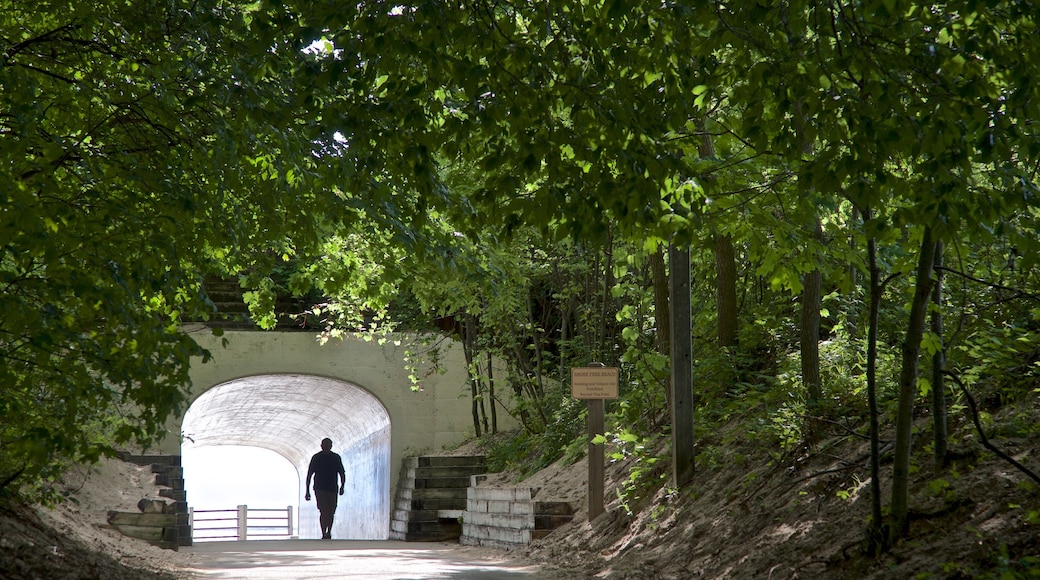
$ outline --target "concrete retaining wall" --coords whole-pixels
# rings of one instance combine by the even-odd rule
[[[459,540],[461,544],[505,548],[527,544],[546,535],[556,528],[570,521],[575,510],[568,502],[540,502],[533,499],[538,490],[530,488],[509,488],[477,487],[475,483],[467,489],[467,508],[463,516],[462,534]]]

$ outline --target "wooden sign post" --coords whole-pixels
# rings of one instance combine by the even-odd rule
[[[590,522],[604,512],[604,446],[592,443],[596,436],[605,433],[605,419],[604,400],[618,398],[618,368],[609,367],[574,367],[571,373],[571,388],[573,397],[580,400],[586,400],[588,405],[588,518]]]

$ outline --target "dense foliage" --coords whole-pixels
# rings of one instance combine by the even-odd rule
[[[274,271],[291,264],[285,288],[330,298],[313,316],[327,324],[326,337],[363,327],[440,328],[463,342],[471,371],[475,432],[495,432],[493,399],[509,399],[525,429],[508,447],[540,464],[581,451],[582,406],[568,397],[568,368],[598,362],[622,368],[622,398],[609,406],[619,447],[648,458],[631,489],[667,479],[658,456],[671,413],[667,244],[692,249],[694,375],[700,431],[740,414],[777,454],[818,442],[839,417],[848,428],[894,432],[893,493],[883,515],[877,486],[871,538],[880,548],[905,530],[915,412],[931,399],[936,449],[943,449],[944,402],[964,395],[943,383],[944,372],[1001,400],[1035,396],[1038,239],[1037,167],[1040,162],[1040,43],[1036,42],[1038,7],[1030,2],[914,2],[630,3],[608,1],[351,3],[136,0],[124,3],[48,2],[4,11],[0,143],[5,170],[0,261],[2,279],[0,475],[5,482],[40,481],[56,458],[92,457],[128,440],[159,436],[165,416],[183,404],[187,365],[198,349],[176,327],[183,318],[206,316],[205,275],[240,276],[259,324],[270,325]]]
[[[292,123],[292,88],[272,81],[264,71],[266,49],[248,43],[247,15],[236,5],[209,2],[6,2],[0,12],[0,154],[3,160],[0,217],[0,484],[12,490],[54,477],[63,462],[94,459],[129,441],[146,443],[162,435],[167,415],[183,410],[189,361],[203,352],[178,328],[182,317],[207,317],[209,310],[200,283],[205,274],[231,275],[270,272],[272,262],[314,243],[319,228],[339,221],[341,200],[314,186],[313,136]]]

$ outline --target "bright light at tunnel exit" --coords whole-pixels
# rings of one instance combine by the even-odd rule
[[[232,509],[243,504],[253,508],[270,508],[283,509],[287,506],[293,506],[294,514],[299,513],[300,479],[294,466],[283,457],[267,449],[245,446],[209,446],[195,447],[186,442],[182,449],[182,463],[189,507],[197,510]]]

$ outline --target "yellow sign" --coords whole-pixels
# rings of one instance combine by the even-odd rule
[[[618,382],[618,369],[613,367],[574,367],[571,373],[572,381],[571,385],[572,397],[582,400],[605,399],[617,399],[619,391]]]

